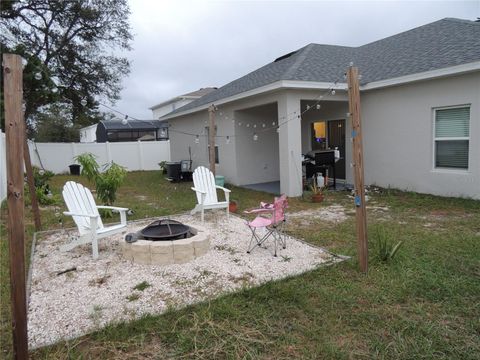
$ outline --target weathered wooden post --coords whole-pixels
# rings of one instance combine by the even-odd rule
[[[25,269],[24,244],[24,181],[23,176],[24,162],[25,123],[23,118],[22,103],[23,92],[22,77],[22,62],[20,56],[12,54],[3,54],[4,93],[5,120],[6,140],[7,174],[8,231],[10,265],[10,274],[11,296],[13,340],[13,351],[15,359],[28,359],[27,321],[26,302]]]
[[[368,250],[367,225],[364,180],[362,134],[360,112],[360,97],[358,75],[358,68],[350,66],[347,71],[349,103],[349,113],[352,120],[353,159],[355,186],[356,227],[358,247],[358,251],[360,270],[366,273],[368,270]]]
[[[210,169],[214,175],[216,174],[215,167],[215,137],[216,135],[215,116],[216,107],[212,104],[208,109],[209,115],[209,157]]]

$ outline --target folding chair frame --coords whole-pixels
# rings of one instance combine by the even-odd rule
[[[278,244],[279,242],[283,249],[287,248],[286,247],[286,236],[283,231],[283,227],[285,223],[285,219],[277,224],[271,225],[265,227],[266,233],[261,237],[256,231],[261,228],[257,227],[247,226],[251,229],[252,234],[248,248],[247,253],[249,253],[258,246],[262,246],[264,242],[268,240],[271,235],[274,240],[274,244],[275,248],[274,252],[274,256],[277,257],[277,252]]]

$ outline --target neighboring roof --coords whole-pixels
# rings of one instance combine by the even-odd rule
[[[166,101],[160,103],[149,108],[151,110],[161,107],[180,100],[187,99],[197,99],[202,97],[218,89],[215,87],[207,87],[205,88],[201,88],[198,90],[182,95],[177,96]]]
[[[362,76],[361,84],[465,64],[480,61],[480,22],[450,18],[446,18],[441,20],[358,47],[349,47],[330,45],[310,44],[291,53],[287,54],[264,66],[221,87],[216,91],[208,94],[172,112],[168,116],[181,113],[223,99],[282,80],[325,82],[343,81],[343,75],[351,61],[358,67]]]
[[[127,130],[134,129],[143,130],[158,129],[166,126],[166,123],[164,121],[156,120],[131,120],[129,119],[126,124],[122,124],[122,120],[116,120],[100,121],[99,123],[103,124],[106,130]]]

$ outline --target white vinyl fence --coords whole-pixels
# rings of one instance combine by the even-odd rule
[[[49,170],[57,174],[69,172],[69,165],[76,163],[74,159],[77,155],[88,152],[94,154],[97,158],[97,162],[102,165],[112,161],[127,168],[128,171],[145,170],[159,170],[158,162],[165,161],[170,161],[170,141],[120,142],[108,143],[36,143],[29,141],[29,146],[32,165]],[[4,200],[6,196],[6,165],[5,142],[5,135],[0,132],[0,201]]]

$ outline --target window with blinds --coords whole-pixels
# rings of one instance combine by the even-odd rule
[[[451,108],[435,109],[435,122],[434,124],[435,168],[468,169],[469,147],[469,136],[470,110],[469,106]]]

